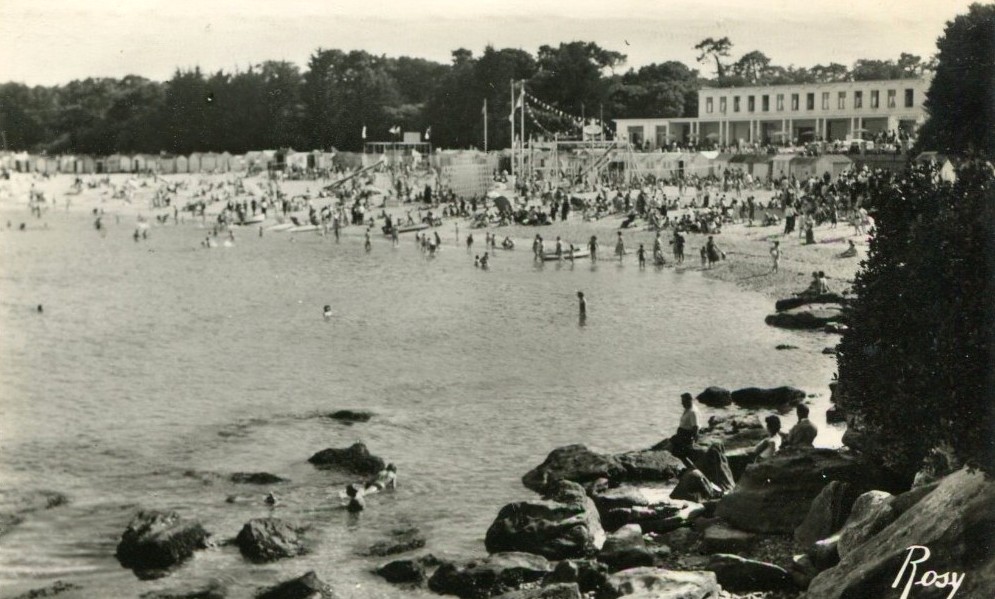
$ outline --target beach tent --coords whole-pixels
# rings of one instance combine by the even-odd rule
[[[828,172],[833,179],[837,178],[840,174],[852,166],[852,161],[844,155],[834,154],[825,154],[818,157],[816,164],[816,170],[817,176],[822,176]]]
[[[790,167],[791,161],[797,156],[794,154],[776,154],[771,161],[771,175],[774,179],[778,179],[790,176]]]
[[[203,172],[202,170],[201,161],[203,154],[198,152],[193,152],[188,157],[188,169],[190,173],[198,173]]]
[[[208,152],[201,155],[200,171],[206,173],[210,173],[216,171],[218,167],[218,154],[212,152]]]
[[[942,181],[952,182],[956,180],[956,168],[954,162],[947,156],[937,152],[929,151],[920,153],[915,159],[915,164],[935,164],[939,169],[939,176]]]
[[[189,173],[189,159],[185,156],[179,155],[175,157],[175,173]]]
[[[798,181],[803,181],[812,177],[822,176],[816,169],[818,157],[797,156],[790,162],[789,171]]]

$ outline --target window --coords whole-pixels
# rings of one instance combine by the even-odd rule
[[[723,97],[719,99],[719,111],[724,114],[727,112],[727,98]]]
[[[711,97],[707,97],[705,103],[706,113],[712,113],[713,111],[713,98]]]
[[[776,99],[776,110],[779,111],[783,111],[784,109],[784,95],[782,94],[777,94]]]
[[[795,111],[799,110],[799,94],[796,93],[791,95],[791,111]]]
[[[829,92],[822,92],[822,110],[827,111],[830,107],[830,96]]]
[[[887,108],[896,108],[896,90],[888,90],[887,101]]]
[[[808,93],[806,97],[806,110],[815,110],[815,93]]]
[[[769,95],[763,95],[762,98],[762,111],[767,113],[770,109],[770,99]]]
[[[914,90],[908,87],[905,91],[905,100],[904,104],[907,109],[913,107]]]
[[[870,93],[870,109],[877,109],[879,106],[879,90],[872,90]]]
[[[756,107],[755,106],[755,96],[749,96],[748,99],[748,111],[751,112],[755,112]]]
[[[862,91],[854,91],[854,109],[862,109]]]
[[[740,97],[736,95],[733,99],[733,111],[736,112],[740,112]]]
[[[838,110],[844,110],[846,106],[846,91],[838,92]]]

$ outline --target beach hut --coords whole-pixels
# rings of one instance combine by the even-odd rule
[[[143,154],[137,154],[131,157],[132,172],[145,172],[155,167],[155,161],[150,156]]]
[[[797,156],[790,162],[789,171],[798,181],[803,181],[816,176],[821,176],[821,173],[818,173],[816,168],[818,157],[801,156]]]
[[[791,161],[797,156],[794,154],[777,154],[772,158],[771,165],[771,177],[776,180],[790,176],[790,167]]]
[[[247,166],[246,155],[242,154],[237,154],[230,157],[229,166],[229,170],[232,172],[244,172],[247,170]]]
[[[852,167],[852,161],[844,155],[836,154],[825,154],[818,157],[816,163],[816,167],[817,176],[823,176],[826,172],[834,179],[836,178],[846,170]]]
[[[203,154],[198,152],[193,152],[188,157],[188,172],[193,173],[198,173],[203,172],[201,162]]]
[[[77,156],[75,164],[75,172],[78,174],[93,174],[97,172],[96,160],[93,156],[87,155]]]
[[[186,156],[180,155],[175,156],[175,168],[174,172],[180,174],[189,173],[189,160]]]
[[[219,172],[231,172],[231,162],[232,156],[229,152],[225,151],[218,155],[217,165],[216,167]]]
[[[201,172],[208,173],[216,171],[218,167],[218,154],[211,152],[201,154],[201,161],[200,168]]]
[[[63,173],[76,173],[75,166],[76,157],[72,155],[62,155],[58,157],[58,172]]]
[[[106,157],[103,162],[104,164],[103,173],[118,173],[122,172],[122,167],[121,165],[123,157],[119,154],[113,154]]]
[[[157,173],[162,174],[171,174],[175,173],[176,165],[175,157],[171,155],[161,154],[154,158],[154,167]]]
[[[719,153],[712,161],[712,174],[721,177],[724,172],[729,168],[731,159],[733,158],[733,154],[727,153]]]

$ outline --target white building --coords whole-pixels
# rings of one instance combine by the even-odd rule
[[[640,147],[657,148],[672,142],[709,141],[724,145],[743,143],[790,141],[802,143],[817,140],[827,141],[853,139],[884,131],[913,131],[925,121],[926,114],[923,104],[931,79],[925,78],[722,88],[704,88],[698,92],[698,114],[696,118],[646,119],[616,119],[617,137]]]

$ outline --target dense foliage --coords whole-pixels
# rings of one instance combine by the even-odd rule
[[[911,476],[932,447],[945,443],[953,448],[958,457],[995,473],[995,386],[992,346],[995,329],[995,173],[991,164],[978,163],[961,168],[954,184],[940,181],[933,165],[914,167],[896,185],[882,186],[872,192],[878,222],[869,255],[855,282],[856,300],[848,310],[849,326],[840,346],[838,401],[847,412],[859,415],[863,426],[881,444],[880,459],[898,472]]]
[[[107,155],[116,152],[141,152],[244,151],[267,148],[359,150],[364,126],[369,140],[391,140],[390,129],[425,132],[431,127],[431,142],[444,147],[482,147],[485,99],[490,149],[510,146],[511,80],[525,80],[528,92],[552,109],[532,107],[525,121],[529,131],[575,138],[580,133],[575,118],[677,117],[697,115],[697,91],[704,85],[744,85],[914,76],[928,66],[917,57],[905,54],[897,61],[857,61],[851,70],[839,63],[809,68],[776,66],[760,51],[751,51],[728,65],[732,41],[707,39],[698,45],[703,63],[716,66],[717,78],[707,79],[681,62],[667,61],[623,71],[626,55],[581,41],[541,46],[535,54],[519,49],[487,47],[479,57],[464,48],[453,51],[450,65],[409,57],[392,58],[355,50],[317,49],[302,72],[299,66],[285,61],[267,61],[245,71],[205,73],[199,69],[177,70],[169,81],[159,83],[138,76],[77,80],[61,86],[30,87],[17,83],[0,84],[0,140],[6,149]]]
[[[931,116],[921,131],[919,146],[921,150],[931,150],[956,154],[967,153],[995,158],[995,4],[972,4],[967,15],[962,15],[947,23],[944,35],[938,41],[938,66],[924,105]]]

